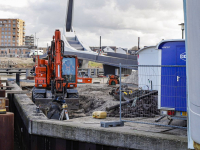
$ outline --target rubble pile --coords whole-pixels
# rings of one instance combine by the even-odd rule
[[[158,98],[157,91],[139,90],[135,90],[130,94],[125,95],[127,94],[122,95],[125,96],[122,98],[126,101],[124,102],[122,102],[122,106],[121,109],[122,113],[122,117],[130,118],[137,117],[155,117],[155,115],[159,115],[158,104]],[[109,107],[105,108],[108,112],[108,116],[113,117],[119,117],[120,108],[119,110],[120,105],[119,104]],[[126,93],[128,93],[127,91]]]

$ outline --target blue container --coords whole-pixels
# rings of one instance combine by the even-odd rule
[[[186,104],[186,67],[162,67],[161,70],[161,109],[164,108],[168,108],[177,111],[185,112],[187,111]],[[185,40],[174,40],[172,41],[163,41],[157,48],[162,50],[161,55],[161,65],[173,65],[171,66],[177,65],[181,65],[185,66],[186,64]]]

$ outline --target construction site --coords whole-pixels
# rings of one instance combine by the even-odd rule
[[[5,120],[5,124],[12,126],[14,133],[13,138],[7,143],[14,142],[15,149],[74,149],[95,149],[150,149],[160,149],[161,146],[164,149],[187,149],[187,131],[185,128],[188,123],[184,120],[174,120],[169,126],[169,122],[168,118],[163,118],[156,126],[157,121],[161,116],[158,107],[158,95],[157,91],[147,90],[143,90],[138,87],[138,70],[133,70],[130,75],[124,74],[121,79],[123,94],[121,101],[122,105],[122,110],[121,117],[127,120],[127,122],[120,122],[120,98],[119,91],[120,85],[118,76],[111,77],[111,76],[106,77],[99,74],[90,76],[92,83],[77,83],[78,98],[65,98],[65,102],[68,106],[66,110],[68,115],[60,117],[63,109],[61,104],[48,98],[42,97],[37,98],[33,97],[33,92],[35,85],[34,71],[31,74],[31,68],[26,68],[26,66],[32,65],[31,60],[24,68],[20,68],[22,72],[25,69],[25,73],[21,72],[19,74],[15,67],[6,73],[1,73],[1,101],[5,100],[5,106],[8,116],[9,112],[14,112],[14,116],[9,116],[11,118]],[[136,94],[132,97],[138,97],[138,100],[133,107],[133,103],[125,93],[130,93],[131,92]],[[28,58],[16,58],[18,64],[12,63],[16,65],[20,65],[30,59]],[[112,83],[116,80],[117,84]],[[133,121],[137,123],[128,122],[130,121]],[[124,106],[124,102],[128,102]],[[14,122],[11,123],[12,118]]]
[[[185,22],[181,24],[182,30],[182,39],[163,39],[151,46],[145,46],[140,49],[140,38],[138,38],[138,49],[130,52],[120,47],[116,49],[116,46],[106,47],[102,51],[101,38],[99,48],[95,47],[92,48],[84,44],[73,28],[74,8],[74,0],[68,0],[67,3],[65,22],[63,30],[55,29],[50,42],[45,51],[34,49],[29,52],[28,48],[24,50],[20,48],[20,53],[13,48],[17,45],[12,46],[8,45],[1,51],[0,62],[0,150],[134,150],[138,149],[147,150],[173,150],[200,149],[199,133],[200,117],[198,96],[199,94],[199,86],[196,87],[200,72],[199,69],[191,65],[199,61],[198,52],[199,43],[198,39],[200,34],[194,34],[193,30],[199,31],[198,26],[194,26],[194,22],[200,26],[200,22],[194,16],[199,10],[196,4],[197,2],[200,6],[200,2],[196,0],[190,2],[186,0],[183,1],[184,7]],[[11,41],[14,43],[23,43],[25,24],[24,20],[16,19],[0,19],[1,38],[7,37],[7,27],[12,25],[13,34],[22,34],[22,41]],[[28,41],[25,43],[33,43],[34,36],[27,36]],[[4,46],[7,43],[2,38],[0,46]],[[19,30],[15,30],[15,23],[20,22],[18,26]],[[187,34],[184,40],[184,29]],[[193,53],[187,49],[193,49]]]

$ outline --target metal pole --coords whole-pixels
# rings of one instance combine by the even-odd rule
[[[35,33],[35,47],[36,45],[36,31]]]
[[[100,47],[98,55],[99,55],[101,48],[101,35],[100,37]]]
[[[37,49],[38,47],[38,38],[37,40]]]
[[[138,50],[140,50],[140,37],[138,37]]]
[[[184,29],[182,29],[182,39],[184,39]]]
[[[121,63],[119,64],[120,70],[120,91],[119,89],[120,93],[120,123],[121,121]]]
[[[40,38],[35,39],[37,40],[37,49],[38,47],[38,39]]]

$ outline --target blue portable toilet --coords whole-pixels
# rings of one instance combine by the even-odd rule
[[[164,40],[160,42],[157,46],[157,50],[161,50],[161,57],[160,61],[161,65],[166,65],[166,67],[163,66],[161,69],[161,83],[160,104],[161,114],[167,115],[186,116],[187,107],[186,106],[186,66],[185,68],[186,62],[186,61],[185,40],[180,39],[182,40]],[[178,66],[179,67],[174,67],[174,66]]]

